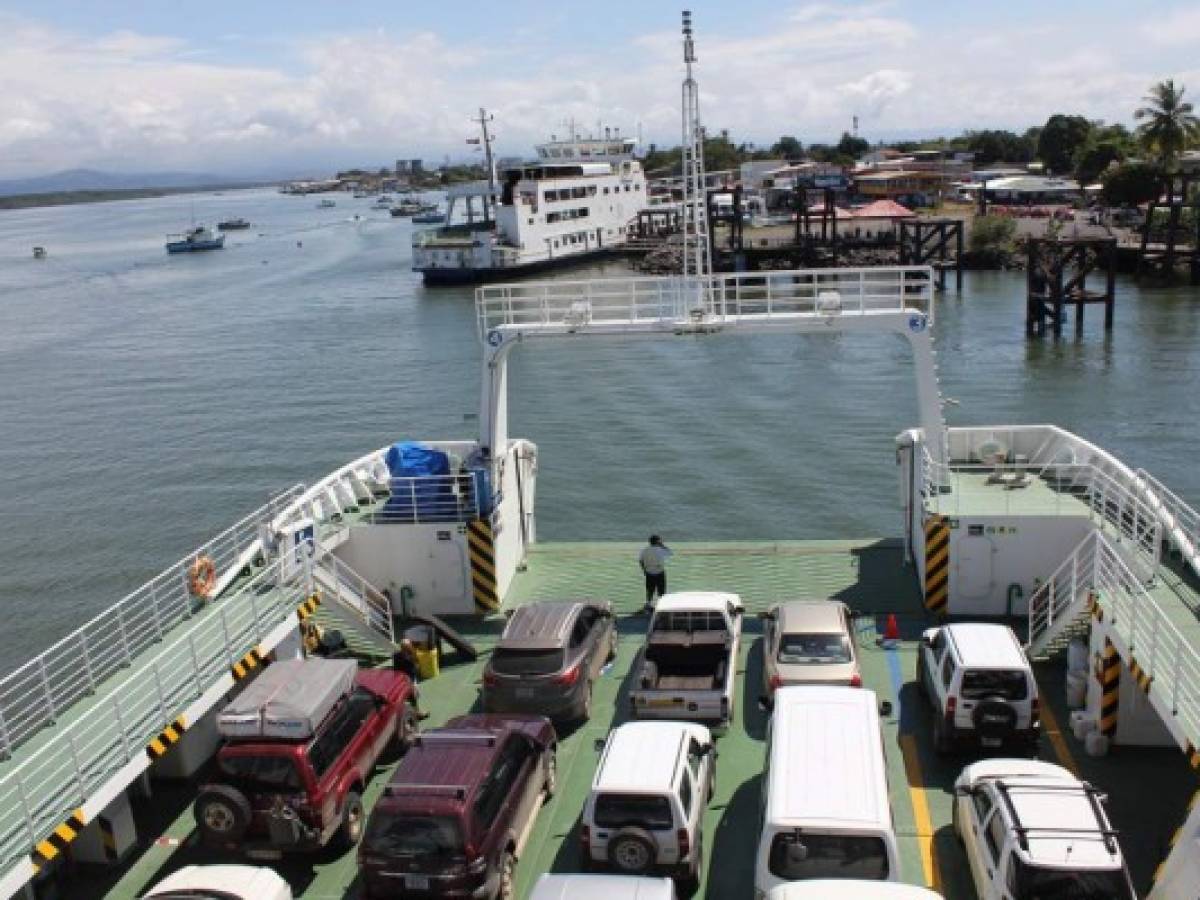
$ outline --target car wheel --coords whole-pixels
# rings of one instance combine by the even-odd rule
[[[650,871],[656,861],[657,848],[652,837],[646,832],[640,829],[626,829],[619,832],[609,840],[608,853],[610,863],[622,873],[633,875],[643,875]]]
[[[202,790],[194,805],[195,819],[202,838],[211,843],[223,844],[238,841],[245,833],[249,826],[252,814],[251,806],[243,793],[228,785],[212,785]]]
[[[557,787],[557,763],[556,746],[552,745],[546,752],[544,790],[545,798],[548,800],[554,797]]]
[[[346,847],[355,847],[361,839],[365,817],[362,801],[360,796],[357,792],[349,791],[343,802],[342,820],[339,830],[339,838],[342,845]]]
[[[506,852],[501,859],[499,874],[499,882],[496,895],[496,900],[514,900],[516,895],[515,888],[515,860],[511,853]]]
[[[397,724],[395,741],[397,749],[405,754],[413,745],[419,733],[419,719],[415,707],[410,703],[406,703],[399,717]]]

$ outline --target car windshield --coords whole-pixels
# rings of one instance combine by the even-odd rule
[[[842,879],[886,880],[890,874],[886,846],[881,838],[871,836],[781,832],[773,839],[768,863],[770,872],[776,877],[790,881],[821,878]]]
[[[371,818],[363,840],[366,851],[388,856],[402,856],[408,858],[422,858],[429,857],[446,858],[463,857],[465,853],[462,837],[457,821],[450,817],[426,815],[398,814],[378,809]]]
[[[985,697],[997,696],[1009,701],[1017,701],[1026,699],[1028,691],[1025,673],[1019,670],[968,670],[963,673],[962,696],[966,699],[977,699]]]
[[[1134,897],[1123,869],[1082,871],[1073,871],[1038,867],[1027,865],[1014,857],[1016,888],[1016,896],[1030,900],[1130,900]]]
[[[241,900],[237,895],[223,891],[208,889],[191,888],[187,889],[174,890],[153,894],[143,900]]]
[[[601,828],[619,828],[627,826],[638,826],[653,830],[669,830],[673,823],[669,800],[663,795],[637,795],[603,794],[597,798],[595,808],[595,825]]]
[[[304,787],[291,757],[279,755],[250,756],[246,755],[219,757],[219,767],[223,774],[239,786],[250,792],[299,791]]]
[[[497,648],[492,652],[491,667],[496,674],[513,676],[553,674],[562,668],[564,655],[562,649],[515,649]]]
[[[852,661],[849,643],[845,635],[834,633],[816,634],[785,634],[781,637],[777,657],[778,661],[785,664],[844,664]]]

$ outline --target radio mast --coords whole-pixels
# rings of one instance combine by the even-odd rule
[[[683,276],[705,277],[711,274],[711,269],[704,162],[703,156],[704,134],[699,116],[698,101],[698,86],[693,74],[693,64],[696,60],[694,48],[691,12],[685,9],[682,14],[683,47],[686,76],[682,86],[683,135],[682,144],[683,208]]]

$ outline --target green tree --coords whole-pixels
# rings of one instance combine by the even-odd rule
[[[974,152],[974,160],[977,165],[988,165],[998,162],[1024,163],[1030,161],[1033,155],[1033,146],[1021,136],[1009,131],[999,130],[970,131],[962,138],[966,148]]]
[[[848,132],[844,132],[836,146],[836,150],[841,156],[856,159],[870,150],[870,143],[865,139],[850,135]]]
[[[782,157],[789,160],[797,160],[803,158],[803,146],[797,137],[786,135],[781,137],[774,143],[770,149],[773,155]]]
[[[1056,174],[1063,174],[1071,172],[1076,154],[1088,141],[1093,126],[1085,117],[1056,114],[1049,118],[1039,133],[1037,147],[1037,155],[1049,171]]]
[[[1108,169],[1102,177],[1102,197],[1109,206],[1131,206],[1150,201],[1158,197],[1162,189],[1161,177],[1163,172],[1157,166],[1145,163],[1128,163]]]
[[[1169,171],[1173,168],[1181,152],[1200,140],[1200,121],[1193,111],[1193,103],[1183,101],[1185,90],[1183,85],[1176,86],[1171,78],[1151,86],[1149,94],[1142,99],[1149,105],[1137,109],[1134,113],[1135,119],[1142,121],[1137,130],[1138,137],[1146,149],[1153,153],[1164,168]]]
[[[1126,156],[1121,147],[1110,141],[1090,142],[1076,154],[1074,169],[1074,177],[1079,183],[1081,188],[1096,182],[1111,164],[1122,162]]]
[[[968,247],[971,254],[981,261],[993,265],[1003,264],[1012,253],[1016,227],[1016,221],[1006,216],[977,216],[970,224]]]

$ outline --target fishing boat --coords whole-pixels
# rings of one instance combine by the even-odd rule
[[[418,200],[414,200],[407,197],[401,200],[399,204],[395,205],[390,208],[390,214],[394,217],[410,217],[421,213],[427,211],[427,205]]]
[[[330,198],[323,198],[318,202],[317,207],[323,209],[336,207],[336,201]]]
[[[219,249],[224,246],[225,236],[214,232],[210,227],[199,225],[191,228],[184,233],[169,235],[165,246],[168,253],[179,253],[205,251]]]
[[[234,218],[218,222],[217,228],[221,231],[242,230],[248,229],[252,226],[249,221],[241,217]]]
[[[33,249],[33,257],[36,259],[43,259],[47,257],[47,252],[44,246],[35,246]]]
[[[446,214],[436,209],[421,212],[412,216],[412,220],[414,224],[437,224],[446,222]]]

